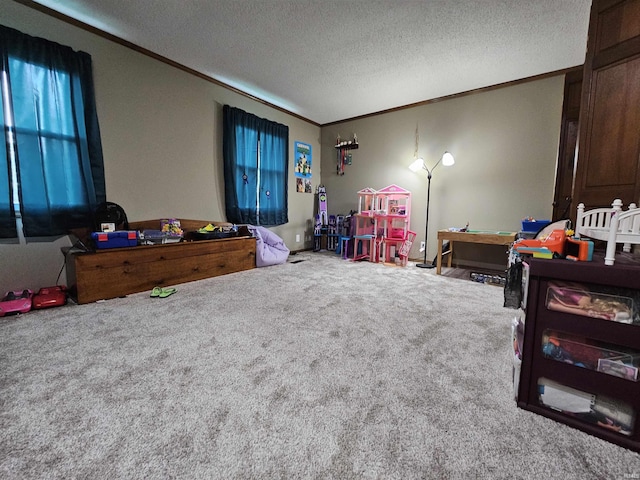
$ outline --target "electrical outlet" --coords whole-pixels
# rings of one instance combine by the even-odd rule
[[[296,234],[296,243],[300,243],[301,239],[300,234]]]
[[[421,241],[420,246],[420,250],[421,252],[425,250],[425,241]]]

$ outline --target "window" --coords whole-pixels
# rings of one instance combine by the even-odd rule
[[[288,171],[288,127],[256,116],[225,104],[223,108],[224,125],[223,130],[223,146],[226,212],[227,220],[233,223],[270,226],[288,223],[287,187]]]
[[[71,228],[91,227],[94,208],[106,199],[102,153],[94,97],[90,55],[46,40],[29,36],[0,25],[0,50],[2,70],[1,82],[2,98],[0,125],[5,146],[0,157],[0,238],[55,236],[67,234]]]

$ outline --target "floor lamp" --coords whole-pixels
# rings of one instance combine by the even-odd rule
[[[432,174],[433,170],[441,163],[445,166],[450,166],[454,164],[455,160],[452,154],[447,151],[445,151],[443,155],[433,167],[429,169],[422,158],[417,158],[409,167],[412,171],[416,172],[422,169],[426,170],[428,175],[428,182],[425,227],[425,242],[423,263],[417,263],[416,266],[422,268],[433,268],[433,263],[427,263],[427,245],[428,225],[429,215],[430,193],[430,189]]]

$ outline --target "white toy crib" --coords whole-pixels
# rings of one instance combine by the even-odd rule
[[[598,240],[606,241],[605,265],[613,265],[615,260],[616,244],[623,244],[623,252],[631,252],[631,244],[640,244],[640,212],[635,203],[630,203],[627,211],[622,211],[623,202],[619,199],[615,199],[611,208],[598,208],[586,211],[583,202],[578,205],[575,233],[576,238],[585,237]]]

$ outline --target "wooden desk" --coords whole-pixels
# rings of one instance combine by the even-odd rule
[[[447,266],[451,267],[452,263],[453,247],[454,242],[459,242],[476,243],[494,245],[511,245],[516,239],[516,232],[477,231],[472,230],[465,232],[442,230],[437,231],[438,250],[436,268],[436,274],[441,275],[443,242],[447,239],[450,243],[450,249],[448,253]]]

